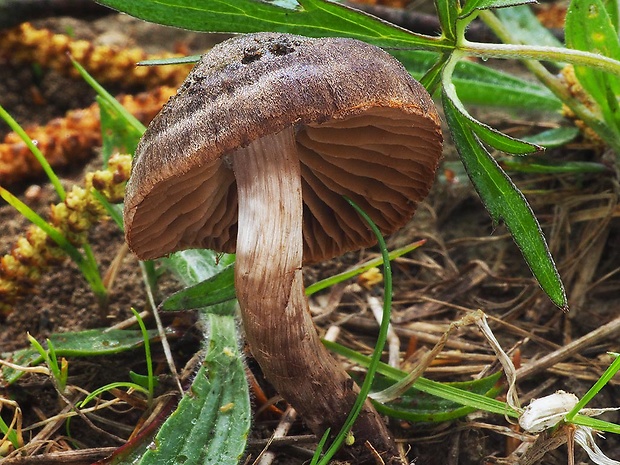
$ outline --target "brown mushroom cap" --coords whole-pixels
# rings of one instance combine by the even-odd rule
[[[295,126],[297,146],[302,168],[304,207],[304,262],[314,262],[376,243],[373,234],[341,196],[346,195],[365,210],[385,235],[400,229],[412,217],[418,202],[426,196],[432,184],[442,147],[440,122],[431,98],[422,86],[409,75],[402,65],[381,49],[356,40],[339,38],[313,39],[285,34],[259,33],[232,38],[215,47],[201,59],[178,92],[151,123],[138,146],[127,190],[124,215],[127,243],[141,259],[150,259],[188,248],[205,248],[234,253],[237,236],[237,199],[235,178],[229,161],[239,147],[248,146],[253,141],[291,126]]]

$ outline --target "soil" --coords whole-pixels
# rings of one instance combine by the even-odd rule
[[[444,162],[432,193],[422,205],[412,223],[388,240],[391,248],[424,238],[426,245],[395,262],[393,326],[400,339],[401,355],[413,362],[442,335],[448,324],[479,308],[490,317],[491,328],[519,367],[535,366],[541,358],[619,318],[620,305],[620,219],[605,214],[605,207],[617,205],[617,188],[611,175],[513,175],[541,222],[568,291],[572,310],[566,315],[552,305],[538,287],[503,225],[493,225],[465,176],[454,164],[455,154],[448,139]],[[70,260],[46,270],[41,280],[26,293],[0,325],[0,352],[6,353],[28,346],[27,333],[42,341],[52,334],[114,325],[131,317],[131,307],[141,311],[149,308],[137,259],[126,253],[110,290],[108,306],[102,310],[76,266]],[[422,464],[517,463],[511,454],[520,443],[518,430],[499,415],[476,413],[454,422],[420,424],[391,419],[389,426],[412,462]],[[43,123],[73,108],[87,107],[95,96],[86,84],[36,66],[0,66],[0,102],[21,124]],[[199,52],[214,38],[148,25],[119,14],[89,22],[66,18],[44,20],[37,24],[91,40],[141,46],[150,51],[175,48]],[[519,380],[519,393],[523,403],[561,389],[582,396],[612,361],[606,351],[618,351],[618,329],[607,337],[581,346],[577,352],[559,358],[556,363],[531,372]],[[354,281],[313,296],[311,303],[320,332],[335,324],[343,330],[339,341],[364,352],[371,346],[378,327],[368,308],[368,295],[381,295],[380,287],[364,288]],[[112,412],[97,427],[74,418],[72,443],[58,430],[37,454],[64,453],[66,463],[92,463],[123,443],[140,416],[138,409]],[[452,334],[444,351],[424,376],[441,381],[464,381],[499,369],[491,348],[474,327],[463,327]],[[24,414],[24,427],[56,414],[61,403],[50,379],[41,375],[27,375],[14,385],[1,389],[0,397],[17,400]],[[90,391],[133,369],[140,371],[144,361],[134,354],[92,359],[70,359],[71,384]],[[103,274],[123,249],[123,236],[112,221],[103,221],[91,230],[89,241]],[[54,191],[43,179],[30,179],[9,188],[36,211],[47,216],[49,204],[59,202]],[[168,318],[163,322],[182,335],[171,342],[178,364],[182,367],[199,345],[192,315],[180,320]],[[482,112],[481,119],[518,134],[553,122],[553,115],[513,115]],[[0,254],[8,253],[29,222],[4,202],[0,206]],[[377,254],[368,249],[304,270],[308,284]],[[256,416],[246,463],[252,463],[277,424],[277,418],[262,414]],[[272,447],[278,464],[304,464],[314,443]],[[599,160],[604,155],[585,143],[546,153],[553,159]],[[96,157],[87,165],[78,165],[59,171],[65,187],[81,182],[85,173],[101,165]],[[616,376],[593,401],[593,406],[619,406],[620,393]],[[539,464],[565,464],[568,450],[563,446],[546,454]],[[600,445],[611,458],[620,458],[620,440],[612,434]],[[159,281],[162,296],[180,286],[165,273]],[[70,451],[77,447],[96,452],[87,459],[74,460]],[[308,434],[298,419],[290,435]],[[619,423],[620,414],[611,411],[602,418]],[[10,421],[9,408],[1,410],[4,421]],[[248,363],[260,380],[260,372],[249,358]],[[154,358],[163,365],[163,356],[158,348]],[[334,300],[338,304],[330,314],[327,310]],[[585,460],[583,453],[577,450],[579,460]]]

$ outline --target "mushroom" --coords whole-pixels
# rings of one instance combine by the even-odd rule
[[[235,285],[248,345],[266,377],[317,434],[341,427],[360,389],[324,348],[313,325],[304,291],[302,266],[375,244],[375,236],[342,196],[353,199],[387,235],[406,225],[432,185],[442,146],[440,122],[431,98],[395,59],[381,49],[356,40],[339,38],[313,39],[285,34],[259,33],[236,37],[216,46],[202,58],[179,89],[149,126],[138,147],[127,189],[124,214],[127,244],[140,259],[150,259],[188,248],[206,248],[236,254]],[[358,462],[374,461],[365,444],[383,455],[384,463],[401,463],[385,423],[367,401],[353,429]]]

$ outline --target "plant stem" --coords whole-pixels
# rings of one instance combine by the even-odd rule
[[[498,45],[506,49],[505,54],[512,48],[514,55],[509,57],[520,59],[529,70],[588,126],[595,130],[604,141],[618,153],[620,153],[620,136],[584,104],[572,96],[565,84],[562,80],[548,71],[538,60],[548,60],[558,62],[563,61],[574,64],[596,67],[620,76],[620,62],[600,55],[571,49],[548,47],[531,47],[523,45],[504,45]],[[499,39],[508,44],[517,42],[499,18],[489,10],[479,11],[479,18],[492,29]],[[488,57],[506,58],[508,56],[472,53],[468,48],[471,44],[465,40],[462,49],[477,56]],[[527,52],[534,49],[538,49],[538,56],[532,56]],[[480,50],[485,44],[473,44]],[[492,47],[498,47],[495,43]],[[524,52],[516,52],[520,49]]]
[[[462,44],[459,48],[467,54],[484,58],[491,58],[530,59],[542,61],[563,62],[597,68],[620,76],[620,62],[611,58],[585,51],[558,47],[542,46],[534,46],[518,44],[487,44],[468,41],[464,39]]]

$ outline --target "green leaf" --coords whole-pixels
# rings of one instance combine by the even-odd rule
[[[106,107],[113,111],[116,117],[117,117],[125,122],[127,126],[123,133],[130,134],[139,139],[146,129],[144,125],[132,115],[100,84],[76,61],[72,59],[72,63],[84,80],[96,91],[99,98],[98,100],[106,102]]]
[[[55,189],[60,199],[64,201],[66,194],[65,190],[50,164],[37,146],[25,131],[9,113],[0,104],[0,116],[7,124],[20,138],[29,149],[40,165]]]
[[[512,236],[541,287],[555,304],[565,311],[568,307],[567,300],[563,285],[550,253],[538,222],[525,198],[481,144],[471,127],[470,121],[459,110],[445,88],[442,99],[446,119],[461,159],[470,178],[494,222],[504,221]]]
[[[475,408],[452,401],[436,397],[426,393],[422,393],[415,388],[411,388],[395,401],[384,404],[372,401],[379,412],[388,416],[414,422],[438,422],[454,420],[473,412]],[[502,390],[496,386],[502,373],[498,372],[490,376],[473,381],[450,383],[446,384],[457,389],[493,398]],[[379,377],[372,389],[382,390],[387,388],[395,382]]]
[[[508,170],[525,173],[533,173],[546,174],[550,173],[557,174],[570,173],[574,174],[597,173],[610,172],[610,168],[602,164],[594,162],[564,161],[554,161],[542,159],[538,157],[531,160],[529,158],[521,159],[502,157],[499,160],[501,166]]]
[[[136,64],[139,66],[156,66],[169,65],[186,64],[195,63],[199,61],[202,55],[192,55],[190,56],[178,57],[162,58],[158,58],[146,60],[141,61]]]
[[[419,77],[419,81],[425,88],[430,94],[434,94],[439,86],[441,81],[442,71],[445,64],[449,58],[449,54],[443,54],[438,56],[437,60],[431,67],[427,69],[421,77]]]
[[[420,377],[415,382],[412,388],[439,398],[454,402],[461,405],[472,407],[478,410],[484,410],[488,412],[509,416],[514,418],[518,417],[518,413],[511,408],[505,403],[489,397],[457,388],[449,384],[437,382]],[[323,343],[328,349],[345,357],[363,366],[367,366],[370,362],[370,358],[337,343],[323,340]],[[409,374],[380,361],[377,372],[395,381],[400,381]]]
[[[460,13],[459,18],[465,18],[477,10],[486,10],[496,8],[504,8],[517,6],[527,4],[536,3],[536,0],[467,0],[464,7]]]
[[[542,150],[542,147],[536,145],[531,143],[513,138],[494,129],[487,125],[482,123],[471,116],[460,101],[456,92],[455,86],[449,84],[443,87],[445,98],[449,99],[463,119],[480,140],[494,148],[501,151],[517,155],[524,155]]]
[[[0,196],[23,216],[35,225],[42,229],[78,266],[83,273],[85,273],[84,267],[86,267],[87,263],[84,257],[76,247],[57,229],[46,221],[27,205],[6,189],[0,187]]]
[[[154,447],[148,447],[139,464],[144,465],[176,464],[193,465],[237,465],[244,451],[251,418],[248,389],[241,355],[238,348],[236,325],[234,317],[209,315],[208,320],[210,335],[208,352],[194,379],[188,394],[182,398],[176,410],[161,427],[153,442]]]
[[[451,48],[438,39],[413,33],[397,27],[366,14],[336,3],[320,0],[298,0],[299,8],[292,9],[256,0],[170,0],[163,2],[128,0],[97,0],[103,4],[145,20],[161,24],[202,32],[247,33],[263,31],[284,32],[314,37],[339,36],[356,38],[379,46],[390,47],[423,48],[437,50],[441,48]],[[290,2],[283,4],[290,6]]]
[[[443,36],[451,43],[456,43],[457,32],[456,27],[458,15],[460,9],[458,0],[435,0],[435,6],[442,31]]]
[[[377,267],[383,264],[383,257],[378,257],[337,274],[333,275],[307,286],[305,291],[306,295],[310,295],[363,273],[372,268]],[[424,244],[427,240],[420,240],[394,250],[388,253],[390,262],[391,261],[416,249]]]
[[[603,4],[609,16],[613,26],[616,32],[620,31],[620,23],[619,25],[620,17],[619,10],[620,6],[617,0],[603,0]]]
[[[205,330],[204,334],[207,353],[188,392],[181,400],[176,410],[165,422],[153,441],[154,447],[147,447],[139,462],[131,461],[143,465],[158,465],[164,463],[191,465],[237,465],[245,447],[251,419],[251,407],[243,363],[238,344],[237,322],[231,315],[234,311],[235,301],[220,303],[220,315],[202,311],[201,316]],[[234,256],[224,254],[220,255],[208,250],[189,250],[173,254],[162,261],[189,287],[214,277],[234,261]]]
[[[135,349],[144,345],[144,339],[140,330],[112,330],[92,329],[79,332],[71,332],[51,335],[49,339],[52,343],[57,357],[89,357],[115,354]],[[15,352],[2,354],[2,359],[10,361],[15,364],[23,366],[33,366],[42,362],[44,358],[33,348],[27,348]],[[9,384],[14,382],[24,373],[4,366],[2,373],[4,380]],[[153,330],[148,332],[150,339],[158,337],[157,331]]]
[[[202,307],[210,307],[225,302],[233,300],[236,296],[234,284],[234,266],[232,263],[215,275],[206,280],[177,292],[165,299],[160,306],[160,310],[172,311],[196,309]],[[229,306],[216,306],[218,311],[225,310],[226,314],[230,314],[231,309],[234,313],[234,309]]]
[[[169,269],[184,283],[190,287],[204,280],[211,279],[230,265],[234,263],[235,256],[231,254],[218,254],[210,250],[195,249],[191,249],[175,253],[166,258],[159,260],[162,263]]]
[[[525,155],[543,150],[543,148],[532,143],[517,139],[507,135],[473,118],[467,113],[460,113],[469,120],[470,127],[479,139],[490,146],[498,150],[515,155]]]
[[[460,61],[456,66],[452,81],[456,88],[460,99],[467,104],[495,106],[520,109],[527,111],[545,111],[556,112],[561,109],[562,104],[548,89],[539,85],[477,63],[466,61]],[[436,53],[420,51],[387,50],[400,61],[416,79],[420,80],[437,62],[440,56]]]
[[[593,52],[614,59],[620,59],[620,43],[618,35],[603,3],[599,0],[576,0],[571,2],[567,12],[565,30],[567,46],[574,49]],[[620,77],[594,68],[582,66],[575,66],[575,73],[579,82],[583,88],[594,100],[598,105],[606,123],[615,129],[617,135],[620,128],[620,107],[618,103],[618,95],[620,95]]]
[[[523,5],[512,8],[499,9],[495,13],[496,15],[510,32],[514,40],[524,44],[540,46],[562,47],[563,45],[550,31],[549,29],[543,26],[528,5]]]
[[[542,146],[549,149],[559,147],[568,143],[575,139],[580,132],[578,128],[574,126],[568,126],[566,127],[560,127],[546,130],[535,135],[522,137],[523,139],[531,143]]]

